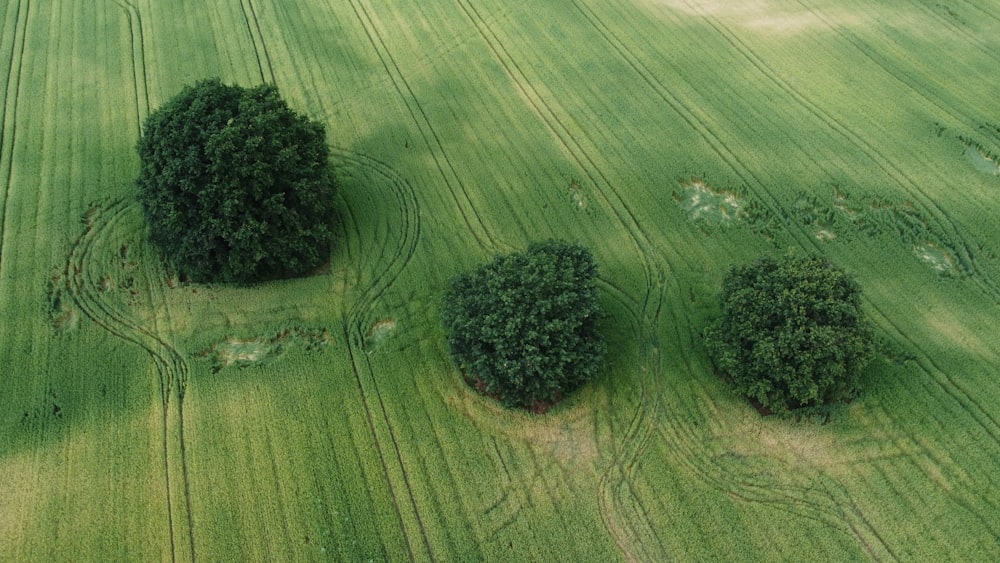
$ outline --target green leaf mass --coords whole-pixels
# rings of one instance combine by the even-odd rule
[[[815,407],[852,398],[857,391],[860,372],[874,355],[873,332],[861,309],[861,288],[850,275],[821,257],[814,256],[805,258],[763,258],[751,264],[734,267],[724,278],[721,300],[722,316],[706,333],[706,343],[716,367],[734,386],[737,392],[754,400],[772,412],[783,413],[805,407]]]
[[[452,358],[467,378],[485,385],[485,392],[500,399],[507,406],[529,408],[540,403],[551,403],[561,399],[595,375],[605,352],[605,344],[595,325],[600,313],[595,282],[596,266],[591,253],[586,248],[555,240],[532,244],[525,252],[497,256],[489,263],[452,279],[444,301],[443,317]]]
[[[280,97],[277,88],[269,84],[250,88],[224,85],[217,79],[208,79],[186,88],[147,117],[137,149],[141,160],[138,197],[150,227],[151,239],[184,275],[195,281],[248,283],[262,279],[303,274],[327,261],[334,228],[335,180],[329,165],[324,126],[292,111]]]

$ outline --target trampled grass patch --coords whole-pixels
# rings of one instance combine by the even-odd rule
[[[0,560],[745,560],[998,560],[999,550],[1000,370],[1000,288],[996,76],[1000,50],[1000,4],[864,2],[733,3],[700,1],[296,0],[58,2],[0,2],[0,354],[6,373],[0,401]],[[152,249],[134,192],[137,142],[145,116],[186,85],[211,76],[246,86],[274,82],[292,108],[325,124],[341,188],[336,201],[338,231],[328,268],[309,277],[245,287],[186,283]],[[763,418],[715,376],[700,337],[717,312],[718,285],[730,265],[782,253],[825,255],[858,277],[882,347],[855,402],[808,420]],[[440,319],[442,290],[455,273],[548,237],[580,243],[594,252],[608,355],[596,379],[543,417],[507,411],[469,389],[449,361]]]
[[[333,338],[327,330],[314,330],[298,327],[284,330],[271,337],[237,338],[229,337],[200,352],[198,356],[212,360],[214,372],[231,366],[244,367],[263,365],[281,356],[287,348],[295,346],[308,350],[313,350],[333,344]]]
[[[967,159],[977,171],[996,176],[1000,174],[1000,163],[993,156],[988,154],[981,148],[974,146],[968,146],[964,153]]]
[[[953,272],[955,268],[954,259],[946,250],[939,248],[934,242],[929,242],[915,246],[913,250],[916,256],[936,271],[942,273],[946,273]]]
[[[383,319],[373,324],[365,340],[365,348],[371,351],[380,345],[396,328],[397,323],[395,319]]]
[[[681,182],[682,191],[674,194],[674,198],[693,221],[702,221],[712,224],[723,224],[732,222],[738,219],[741,212],[742,203],[735,193],[714,190],[702,180],[694,179],[688,182]]]

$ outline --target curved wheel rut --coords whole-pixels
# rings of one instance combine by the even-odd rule
[[[644,295],[640,303],[622,292],[613,292],[612,297],[626,304],[626,310],[632,311],[637,326],[646,327],[642,317],[649,317],[654,307],[652,301],[654,285],[666,278],[645,228],[592,158],[582,142],[565,123],[551,101],[539,93],[503,41],[500,35],[474,5],[464,0],[457,0],[458,4],[475,27],[524,98],[585,175],[607,207],[612,211],[629,236],[641,261],[645,280]],[[657,377],[645,377],[640,382],[640,398],[625,433],[626,447],[611,452],[612,459],[600,482],[600,498],[607,527],[621,550],[630,558],[635,557],[633,542],[628,541],[635,533],[627,519],[606,520],[616,511],[609,509],[621,506],[622,485],[632,474],[636,461],[646,449],[656,411],[662,408],[661,394],[650,389],[660,383]],[[656,342],[656,327],[649,327],[649,334],[640,335],[641,342]],[[609,290],[615,287],[605,280],[603,286]],[[634,522],[635,526],[645,526],[645,522]]]
[[[774,482],[762,487],[747,487],[754,480],[728,467],[721,467],[705,447],[702,433],[664,407],[658,393],[648,401],[646,391],[626,432],[638,446],[613,452],[612,461],[602,481],[602,506],[605,510],[609,530],[627,557],[635,557],[629,538],[645,535],[624,514],[630,504],[621,502],[622,485],[633,477],[634,467],[646,448],[648,426],[682,445],[686,455],[678,456],[678,462],[721,490],[744,500],[781,507],[795,512],[805,505],[814,507],[813,517],[858,539],[872,557],[894,559],[892,552],[860,512],[845,513],[829,495],[812,487],[787,486]],[[650,333],[652,342],[656,342],[661,332],[660,318],[663,295],[681,291],[670,272],[676,271],[670,257],[652,245],[614,186],[604,177],[552,108],[552,102],[538,95],[495,33],[484,31],[484,37],[515,81],[543,119],[577,160],[630,233],[644,262],[647,275],[647,293],[641,304],[637,304],[643,324]],[[574,1],[581,13],[607,41],[646,82],[703,137],[749,186],[763,186],[750,169],[733,154],[698,116],[670,93],[641,62],[626,44],[613,35],[591,8]],[[651,348],[656,357],[645,387],[663,386],[664,379],[657,352]],[[691,337],[690,322],[682,312],[674,312],[676,324]],[[770,197],[770,207],[780,209],[778,201],[764,190]],[[800,232],[799,237],[809,247],[810,236]],[[655,287],[660,287],[661,297],[658,301],[653,298]],[[691,371],[704,367],[689,365]],[[675,257],[684,255],[674,251]]]
[[[142,118],[150,113],[150,104],[148,95],[145,56],[145,42],[141,15],[134,3],[128,0],[110,0],[122,11],[128,22],[131,54],[133,63],[132,74],[137,122],[137,132],[141,136],[143,124]]]
[[[746,489],[747,478],[730,470],[709,471],[716,463],[703,445],[703,436],[679,417],[672,416],[662,403],[664,376],[657,345],[661,331],[660,317],[665,293],[680,293],[675,277],[670,275],[674,268],[666,254],[659,252],[617,189],[594,162],[582,143],[559,117],[553,102],[537,92],[501,39],[478,14],[474,7],[460,0],[460,4],[476,25],[481,28],[484,38],[521,92],[595,186],[609,208],[613,210],[635,244],[646,274],[646,293],[641,302],[633,301],[629,309],[638,311],[637,321],[641,327],[640,342],[646,343],[640,353],[648,366],[640,382],[640,397],[624,437],[625,447],[615,449],[601,481],[600,498],[606,526],[627,559],[656,558],[638,538],[656,538],[649,522],[632,514],[638,505],[635,498],[626,498],[638,464],[657,429],[673,428],[683,430],[671,436],[684,444],[687,454],[679,462],[723,491],[746,500],[783,506],[792,511],[810,502],[799,495],[783,494],[779,484],[760,488],[768,493]],[[649,74],[624,44],[608,36],[607,27],[594,19],[593,11],[581,7],[581,11],[603,35],[672,107],[685,116],[696,130],[707,131],[694,112],[689,111]],[[811,502],[817,509],[814,517],[858,538],[861,543],[870,546],[869,537],[877,537],[877,533],[856,522],[864,518],[849,518],[824,494]],[[719,152],[745,178],[752,175],[731,153]],[[884,546],[868,548],[873,556],[892,552]],[[707,139],[721,152],[726,147],[716,138]]]
[[[457,172],[443,147],[442,143],[425,111],[385,42],[374,19],[370,9],[365,7],[365,3],[359,0],[348,0],[355,14],[362,26],[386,73],[391,77],[394,88],[406,107],[424,142],[431,154],[435,164],[441,175],[469,232],[474,236],[481,247],[493,250],[503,248],[502,242],[490,232],[472,201],[467,187]]]
[[[398,522],[405,538],[410,560],[433,557],[433,551],[419,505],[414,495],[411,479],[392,420],[378,385],[378,380],[365,346],[367,332],[376,303],[391,287],[413,258],[420,235],[419,206],[412,186],[388,164],[370,156],[340,148],[333,148],[332,155],[350,167],[356,167],[381,179],[377,184],[386,186],[391,191],[381,201],[396,202],[396,210],[381,219],[387,234],[399,230],[395,237],[389,236],[381,241],[382,245],[368,256],[365,248],[359,249],[353,259],[356,263],[374,264],[372,279],[364,281],[363,288],[348,304],[344,317],[343,334],[347,345],[353,371],[365,409],[366,419],[390,494]],[[354,231],[360,227],[353,218],[360,214],[347,210]],[[358,233],[344,233],[350,237]]]
[[[170,535],[171,561],[195,560],[194,530],[184,430],[183,402],[190,369],[183,355],[154,326],[150,327],[137,320],[113,300],[110,293],[101,289],[109,256],[114,256],[115,250],[109,247],[109,238],[130,213],[138,213],[138,206],[122,199],[103,205],[93,205],[85,216],[84,232],[74,241],[60,276],[62,285],[57,288],[64,291],[84,316],[116,338],[140,347],[150,356],[155,368],[160,396],[162,459],[165,486],[166,513]],[[156,319],[156,311],[152,309],[146,317]],[[154,276],[149,283],[155,283],[164,276]]]
[[[651,437],[655,435],[656,410],[662,405],[662,384],[656,376],[658,371],[659,353],[651,349],[656,336],[642,318],[641,305],[627,294],[613,285],[609,280],[598,279],[606,295],[618,302],[627,313],[636,341],[641,343],[636,360],[641,376],[639,382],[639,397],[624,430],[612,428],[616,438],[598,485],[598,498],[605,527],[627,560],[655,560],[662,557],[663,547],[660,554],[651,551],[654,546],[635,541],[637,538],[655,536],[649,522],[643,519],[627,517],[627,507],[634,505],[636,500],[631,489],[639,459],[648,448]]]
[[[857,146],[916,202],[915,206],[923,211],[936,232],[942,233],[973,282],[995,301],[1000,303],[1000,287],[989,271],[980,263],[978,256],[984,253],[980,244],[965,233],[961,226],[922,189],[914,179],[875,147],[796,90],[738,39],[734,33],[719,22],[713,22],[713,26],[749,61],[767,78],[790,94],[797,102],[819,118],[840,136]],[[932,354],[899,330],[892,318],[873,303],[868,303],[876,313],[876,321],[883,327],[892,327],[886,334],[898,347],[915,353],[917,365],[940,389],[966,412],[992,439],[1000,441],[1000,421],[986,408],[945,368],[937,364]],[[892,77],[942,111],[962,122],[962,118],[925,90],[914,87],[908,78],[894,71],[868,53],[859,39],[841,27],[836,26],[816,10],[808,9]],[[989,511],[990,507],[980,505],[981,498],[955,498],[966,506],[978,506],[977,517]],[[808,239],[811,246],[815,247],[815,240]]]
[[[966,233],[959,223],[949,214],[902,168],[885,155],[877,148],[795,89],[762,61],[757,58],[727,29],[716,23],[720,33],[727,37],[738,51],[774,83],[792,95],[796,102],[806,108],[820,119],[833,131],[863,151],[866,156],[911,197],[923,209],[939,231],[946,235],[956,256],[975,283],[996,302],[1000,304],[1000,284],[993,273],[986,269],[979,260],[979,256],[987,254],[981,244]],[[884,56],[867,46],[865,42],[842,26],[838,26],[818,10],[799,0],[799,4],[808,10],[833,31],[843,38],[865,58],[880,68],[884,73],[921,98],[938,111],[959,123],[967,123],[975,119],[984,120],[959,114],[947,103],[915,82],[909,74],[893,69]]]

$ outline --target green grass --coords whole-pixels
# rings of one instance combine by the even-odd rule
[[[710,560],[812,559],[994,560],[1000,557],[1000,383],[1000,269],[996,161],[1000,140],[995,74],[1000,55],[1000,5],[965,2],[728,2],[672,0],[213,1],[0,2],[0,360],[5,369],[0,411],[0,560]],[[341,229],[328,273],[245,288],[182,284],[149,247],[132,184],[139,168],[134,149],[143,118],[188,83],[213,75],[245,85],[274,81],[292,107],[326,123],[342,188],[338,198]],[[717,312],[718,286],[727,268],[766,253],[822,253],[858,276],[883,347],[859,398],[827,420],[763,419],[713,374],[699,335]],[[598,262],[609,358],[598,379],[543,418],[504,410],[466,388],[449,362],[440,322],[440,296],[450,275],[550,236],[590,246]]]

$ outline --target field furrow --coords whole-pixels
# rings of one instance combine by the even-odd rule
[[[55,287],[57,292],[64,291],[83,315],[94,322],[110,335],[140,347],[148,353],[155,366],[161,394],[162,458],[172,560],[195,560],[194,530],[184,432],[183,404],[189,369],[182,355],[153,329],[145,327],[120,310],[117,304],[109,300],[106,267],[116,250],[110,245],[116,229],[129,215],[138,213],[137,205],[119,199],[104,206],[96,205],[90,209],[85,217],[83,233],[74,244],[61,274],[63,285]],[[165,277],[158,271],[151,277],[158,281]]]
[[[405,103],[411,117],[420,132],[424,145],[430,150],[437,168],[454,199],[456,207],[470,232],[483,247],[494,249],[502,248],[485,227],[479,213],[469,200],[468,189],[457,174],[444,149],[442,143],[419,100],[403,74],[392,53],[388,50],[369,8],[363,2],[351,0],[351,5],[368,36],[372,46],[377,53],[384,68],[391,78],[395,89]]]
[[[360,253],[356,258],[368,264],[375,274],[363,278],[356,297],[345,315],[344,334],[355,376],[364,404],[369,427],[396,510],[399,525],[407,539],[406,545],[411,559],[433,556],[433,550],[415,498],[408,469],[399,445],[397,435],[383,399],[375,372],[366,351],[369,330],[373,325],[371,318],[375,305],[395,281],[411,260],[418,242],[420,230],[419,209],[411,186],[385,163],[373,158],[343,150],[335,150],[334,156],[349,166],[359,168],[368,178],[379,177],[378,184],[391,190],[386,201],[395,208],[379,219],[385,222],[377,228],[383,235],[377,254]],[[360,226],[356,223],[358,232],[348,232],[346,236],[355,237],[361,232],[371,232],[373,225]]]
[[[254,47],[256,63],[260,73],[260,78],[262,82],[268,82],[274,84],[276,80],[270,56],[267,50],[260,24],[255,8],[251,0],[241,0],[240,5],[246,25]]]
[[[730,487],[734,487],[738,490],[744,485],[739,482],[738,477],[734,476],[727,479],[723,479],[723,483],[727,482],[730,484],[722,486],[724,490],[730,490]],[[697,433],[692,432],[692,435],[686,439],[691,445],[703,443],[703,437]],[[692,462],[690,467],[697,473],[704,473],[705,467],[701,461],[697,462]],[[683,419],[666,420],[664,424],[676,429],[679,424],[683,424]],[[821,512],[836,518],[840,516],[838,513],[830,509],[821,509]],[[780,497],[770,497],[769,499],[759,498],[760,502],[772,503]],[[686,453],[690,456],[696,459],[703,456],[697,455],[697,450],[693,450]],[[667,88],[656,88],[661,94],[667,91]],[[639,68],[636,63],[632,63],[633,68],[640,72]],[[714,477],[717,479],[726,473],[720,472]],[[647,72],[642,75],[648,77],[652,75]],[[699,369],[695,366],[688,366],[694,369]],[[671,102],[666,97],[664,101]],[[694,128],[699,126],[691,124]],[[601,23],[595,23],[598,27]],[[626,52],[623,56],[629,56]],[[631,440],[626,440],[627,444]],[[704,460],[710,462],[712,460]],[[635,57],[628,57],[633,59]],[[653,370],[658,372],[660,370]],[[744,497],[749,499],[750,497]]]
[[[890,177],[927,211],[953,246],[961,265],[968,270],[973,279],[1000,302],[1000,287],[991,268],[982,263],[980,258],[988,253],[980,243],[966,233],[966,229],[956,222],[928,192],[923,186],[927,180],[919,181],[855,132],[851,131],[841,123],[831,120],[832,128],[858,146]],[[906,50],[897,48],[891,51],[883,44],[875,49],[845,27],[836,25],[825,20],[829,26],[890,77],[904,85],[906,89],[914,92],[935,109],[943,119],[967,129],[973,129],[979,124],[988,122],[996,117],[977,113],[971,105],[954,100],[943,99],[931,89],[924,87],[911,77],[926,74],[915,66],[900,69],[898,64],[909,56]],[[935,183],[947,183],[947,178],[942,178]],[[816,107],[812,102],[804,100],[803,103]],[[818,17],[823,18],[821,12],[813,11]],[[829,116],[823,115],[824,120],[830,120]],[[889,57],[890,52],[895,56]]]
[[[112,0],[122,11],[127,19],[129,30],[129,42],[133,64],[132,73],[132,86],[134,90],[136,125],[136,133],[141,135],[144,119],[149,114],[150,108],[146,71],[144,40],[141,15],[133,3],[122,0]]]
[[[925,206],[928,215],[938,221],[940,231],[960,249],[958,259],[968,265],[970,274],[995,298],[1000,295],[997,291],[996,284],[989,275],[976,265],[975,256],[981,253],[979,245],[968,239],[946,213],[931,199],[923,188],[905,172],[860,136],[852,131],[807,99],[761,61],[727,29],[723,28],[717,23],[721,30],[732,42],[737,51],[741,53],[762,73],[778,84],[796,100],[807,107],[833,130],[861,148],[866,155],[913,198]],[[986,430],[996,439],[996,425],[990,414],[965,392],[953,385],[949,385],[953,390],[949,395],[960,394],[956,399],[965,404],[970,404],[978,416],[987,420]],[[935,371],[949,378],[943,371],[936,369]],[[908,349],[914,350],[913,346],[907,346]],[[926,354],[928,361],[934,362]]]
[[[20,94],[22,63],[24,57],[25,39],[30,1],[17,1],[11,13],[5,13],[5,21],[13,22],[9,29],[5,23],[4,30],[4,37],[11,37],[11,44],[9,48],[5,47],[4,51],[9,51],[9,58],[6,67],[6,78],[4,82],[3,103],[0,107],[0,158],[0,218],[0,274],[1,276],[4,256],[7,252],[5,242],[7,211],[12,188],[11,181],[17,121],[17,105]]]

